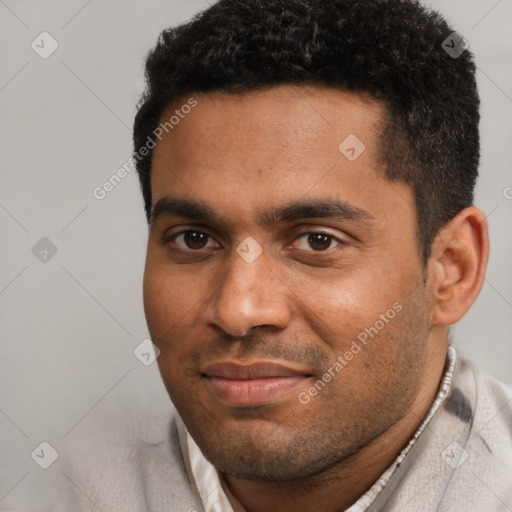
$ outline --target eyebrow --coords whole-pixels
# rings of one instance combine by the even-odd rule
[[[312,199],[301,200],[276,207],[272,207],[259,213],[256,218],[257,224],[263,227],[269,227],[280,222],[290,222],[310,218],[316,218],[357,222],[371,223],[375,218],[371,213],[337,198]],[[167,196],[158,200],[154,206],[151,217],[151,224],[161,217],[174,216],[188,218],[203,222],[210,222],[220,224],[227,224],[226,220],[219,216],[214,209],[203,203],[188,199],[171,197]]]

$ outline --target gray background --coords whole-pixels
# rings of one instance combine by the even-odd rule
[[[0,423],[1,434],[0,507],[17,494],[35,493],[42,471],[29,456],[42,440],[58,449],[62,441],[99,418],[168,407],[168,401],[155,365],[145,367],[132,352],[147,335],[142,302],[142,279],[147,231],[136,174],[130,173],[102,202],[92,197],[94,188],[102,185],[131,156],[131,125],[137,99],[143,87],[143,59],[162,29],[187,19],[208,4],[204,0],[72,1],[0,0],[0,39],[1,43],[0,94],[2,157],[0,199],[1,252],[0,281],[1,348]],[[454,341],[459,351],[502,380],[512,384],[512,264],[512,200],[507,200],[503,191],[512,186],[512,67],[512,0],[447,0],[432,2],[466,38],[476,56],[482,107],[482,163],[475,203],[487,214],[490,225],[491,255],[486,281],[480,296],[470,313],[453,329]],[[60,47],[45,60],[30,47],[43,30],[49,32]],[[45,236],[57,247],[57,253],[43,262],[31,250]]]

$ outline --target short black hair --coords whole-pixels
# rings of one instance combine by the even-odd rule
[[[193,93],[223,92],[234,94],[285,84],[326,86],[369,95],[387,106],[387,119],[381,135],[379,156],[383,174],[388,180],[404,182],[411,186],[415,196],[418,242],[423,262],[428,261],[433,240],[441,228],[461,210],[472,205],[480,155],[479,134],[479,102],[472,54],[442,16],[412,0],[220,0],[187,23],[163,31],[146,61],[146,89],[142,96],[134,126],[134,149],[138,157],[136,165],[141,185],[148,223],[151,217],[151,151],[142,159],[138,153],[151,137],[170,103]],[[447,51],[454,48],[464,50],[460,54]]]

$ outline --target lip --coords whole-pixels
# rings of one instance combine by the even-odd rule
[[[261,405],[273,402],[288,394],[302,384],[310,375],[304,370],[268,361],[261,361],[244,364],[231,361],[223,361],[208,365],[203,370],[202,374],[209,390],[217,398],[230,405],[241,406],[252,406]]]
[[[236,379],[240,380],[249,379],[258,379],[276,377],[291,377],[308,375],[308,373],[304,370],[287,366],[271,361],[256,361],[244,364],[232,361],[220,361],[206,366],[201,372],[209,377],[217,377],[227,379]]]

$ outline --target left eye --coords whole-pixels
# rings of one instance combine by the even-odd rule
[[[296,241],[299,241],[302,246],[298,249],[305,250],[309,250],[309,248],[316,252],[326,251],[333,248],[333,242],[337,242],[336,246],[337,245],[344,243],[333,235],[325,233],[319,232],[313,232],[311,233],[305,233],[296,238]]]

